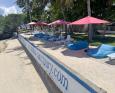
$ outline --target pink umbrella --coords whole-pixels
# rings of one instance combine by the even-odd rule
[[[36,25],[39,26],[46,26],[48,24],[44,22],[37,22]]]
[[[36,25],[36,22],[31,22],[29,23],[27,24],[29,25]]]
[[[69,24],[72,25],[77,25],[90,24],[97,24],[106,23],[110,23],[108,21],[102,20],[94,17],[88,16],[86,17],[81,19],[73,22]]]
[[[67,24],[71,23],[63,20],[57,20],[53,22],[48,24],[49,25],[59,25]]]

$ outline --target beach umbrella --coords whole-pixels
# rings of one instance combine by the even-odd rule
[[[57,20],[48,24],[49,25],[63,25],[71,23],[63,20]]]
[[[29,27],[33,30],[30,31],[34,31],[34,28],[36,24],[36,22],[31,22],[27,24],[31,26]],[[31,33],[32,35],[32,32]]]
[[[62,24],[63,28],[65,24],[66,25],[70,23],[71,22],[69,22],[62,20],[58,19],[60,20],[57,20],[48,24],[50,26],[61,26]],[[60,33],[61,35],[61,30]]]
[[[96,24],[109,23],[108,21],[99,19],[94,17],[88,16],[86,17],[81,19],[73,22],[68,25],[78,25],[91,24]],[[92,41],[92,33],[94,32],[90,31],[88,33],[89,40]],[[89,25],[89,30],[91,30],[91,25]]]
[[[43,22],[36,22],[36,25],[39,26],[47,26],[47,23]]]
[[[99,19],[94,17],[88,16],[86,17],[81,19],[73,22],[69,24],[72,25],[77,25],[90,24],[97,24],[106,23],[110,23],[108,21]]]
[[[27,24],[29,25],[36,25],[36,22],[31,22],[29,23]]]
[[[43,30],[43,26],[47,26],[47,23],[38,21],[37,23],[36,21],[36,26],[42,27],[41,28],[41,30]]]

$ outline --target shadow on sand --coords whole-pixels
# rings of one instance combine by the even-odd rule
[[[19,56],[21,58],[25,59],[25,60],[29,58],[26,56],[21,57],[21,55],[23,55],[25,53],[23,47],[21,46],[17,46],[19,47],[15,47],[11,49],[8,49],[5,53],[17,52],[16,55],[17,56]]]
[[[63,51],[62,50],[62,54],[66,56],[69,56],[81,58],[89,58],[85,52],[84,53],[84,48],[83,50],[79,50],[75,51],[77,50],[71,50],[67,49]]]
[[[31,41],[38,41],[42,43],[35,44],[36,47],[43,46],[41,47],[48,48],[52,48],[50,49],[55,50],[61,48],[65,48],[65,46],[60,43],[56,43],[55,41],[51,41],[39,40],[39,39],[32,36],[28,39]]]
[[[31,41],[39,41],[39,39],[33,36],[30,36],[28,39]]]
[[[115,65],[115,59],[112,60],[104,62],[108,64],[111,65]]]
[[[15,47],[11,49],[7,49],[9,50],[5,52],[8,53],[9,53],[17,51],[22,51],[24,49],[20,46],[16,47]]]
[[[65,48],[65,46],[61,44],[58,44],[54,42],[47,42],[41,47],[47,48],[51,48],[52,50],[56,50],[60,48]]]

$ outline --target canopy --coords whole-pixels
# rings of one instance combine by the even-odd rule
[[[59,25],[67,24],[71,23],[63,20],[57,20],[53,22],[48,24],[49,25]]]
[[[36,25],[41,26],[46,26],[48,24],[44,22],[37,22]]]
[[[27,24],[29,25],[36,25],[36,22],[31,22],[29,23]]]
[[[86,17],[81,19],[73,22],[69,24],[72,25],[77,25],[90,24],[97,24],[106,23],[110,23],[108,21],[102,20],[94,17],[88,16]]]

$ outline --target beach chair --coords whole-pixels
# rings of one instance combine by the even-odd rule
[[[72,50],[79,50],[88,48],[89,44],[87,41],[76,41],[78,42],[68,44],[67,47],[68,48]]]
[[[87,54],[88,55],[95,58],[103,58],[108,57],[106,56],[112,53],[115,53],[115,46],[107,45],[108,44],[103,44],[99,46],[99,47],[91,49],[88,49]]]
[[[34,34],[34,37],[41,38],[46,34],[40,33],[36,33],[38,34]]]
[[[115,59],[115,53],[110,53],[112,54],[107,55],[110,61],[113,59]]]

